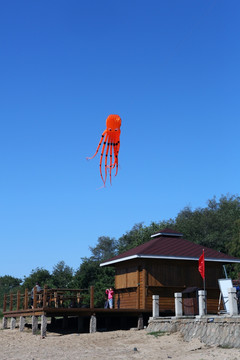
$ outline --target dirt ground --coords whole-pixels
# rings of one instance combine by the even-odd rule
[[[46,338],[42,339],[40,335],[32,335],[31,330],[25,330],[20,333],[18,329],[14,330],[5,329],[0,331],[0,360],[53,360],[104,359],[148,359],[199,360],[221,359],[222,360],[240,360],[240,349],[231,349],[206,346],[198,340],[194,340],[190,342],[184,342],[179,333],[169,334],[147,334],[146,330],[135,331],[135,330],[103,332],[99,332],[91,334],[78,334],[76,333],[63,335],[56,333],[47,333]]]

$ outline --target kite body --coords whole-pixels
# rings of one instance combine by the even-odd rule
[[[107,176],[107,170],[109,169],[110,182],[111,184],[112,169],[116,168],[115,176],[117,175],[118,169],[118,156],[120,145],[120,135],[121,119],[118,115],[112,114],[107,117],[106,122],[106,130],[102,134],[99,144],[95,153],[92,157],[87,158],[88,160],[94,158],[97,154],[103,142],[102,150],[100,157],[100,174],[105,187]],[[105,150],[105,173],[103,178],[102,169],[102,162],[104,154]],[[110,157],[109,162],[108,161],[108,156]],[[112,159],[114,155],[114,160]]]

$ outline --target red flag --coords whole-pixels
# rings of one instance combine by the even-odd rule
[[[198,269],[203,279],[205,278],[205,266],[204,253],[204,249],[203,252],[199,259],[199,264]]]

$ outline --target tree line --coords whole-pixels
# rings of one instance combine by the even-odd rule
[[[95,289],[95,303],[97,307],[102,307],[105,299],[105,289],[110,286],[114,286],[114,268],[108,267],[99,267],[101,262],[150,240],[151,235],[158,232],[162,229],[167,227],[184,234],[184,238],[201,245],[209,247],[232,256],[240,258],[240,197],[237,195],[231,195],[227,194],[221,196],[218,201],[215,197],[207,201],[207,207],[194,209],[193,211],[189,205],[179,212],[176,218],[154,222],[147,226],[142,223],[135,224],[130,231],[128,231],[118,239],[102,236],[98,238],[96,246],[90,248],[91,256],[82,258],[82,262],[76,270],[61,261],[53,267],[52,272],[42,268],[36,268],[27,276],[23,279],[17,278],[7,275],[0,277],[0,309],[2,304],[3,294],[12,291],[22,290],[26,288],[31,289],[38,282],[42,285],[47,285],[51,288],[88,288],[93,284]],[[228,276],[237,279],[240,270],[239,265],[227,265]]]

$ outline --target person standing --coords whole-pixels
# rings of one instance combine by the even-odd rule
[[[110,309],[113,309],[113,298],[114,292],[111,286],[109,289],[106,289],[106,293],[108,298],[108,304]]]
[[[31,306],[33,309],[33,303],[34,293],[34,289],[36,286],[36,291],[37,293],[41,291],[42,289],[37,281],[36,284],[32,289],[31,292]]]

